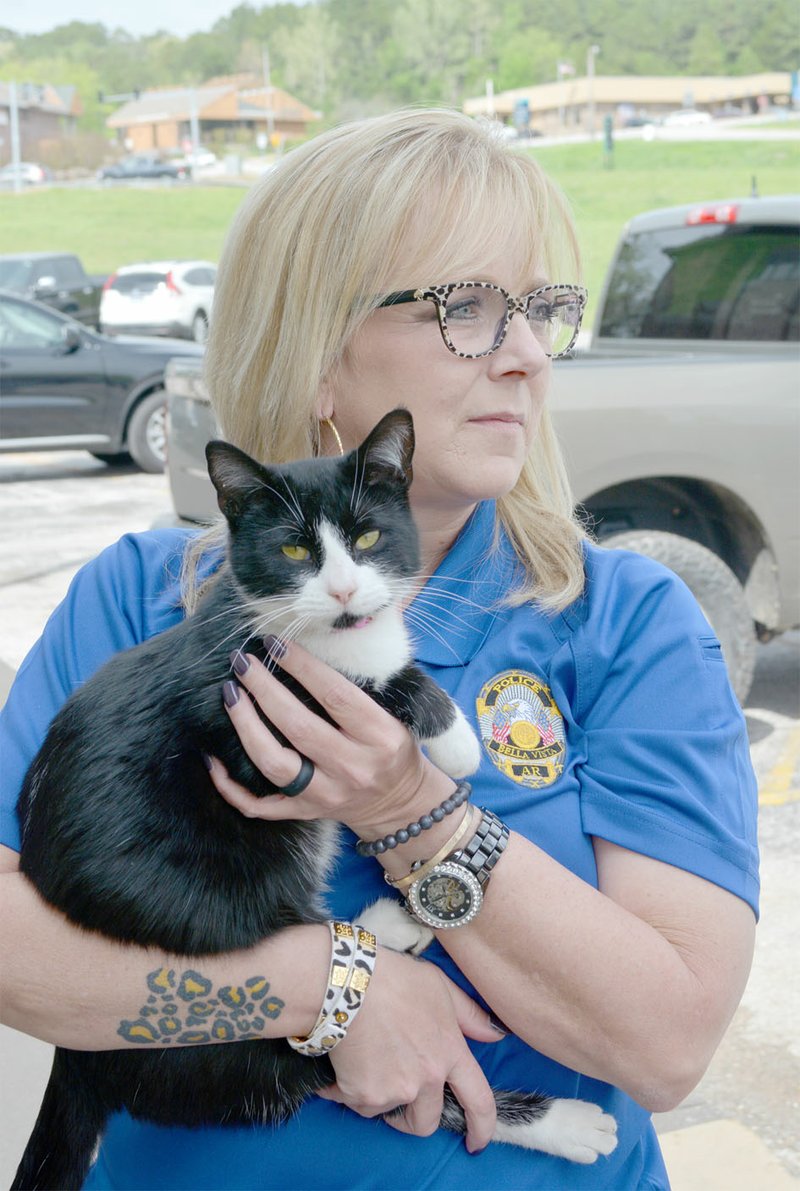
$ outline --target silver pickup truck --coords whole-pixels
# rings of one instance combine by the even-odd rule
[[[590,345],[555,365],[551,407],[578,500],[594,533],[605,546],[625,546],[656,558],[681,575],[696,595],[719,636],[737,694],[743,701],[752,682],[756,644],[800,622],[800,196],[748,199],[655,211],[634,218],[624,229],[604,285]],[[203,446],[216,431],[198,360],[176,359],[166,369],[170,411],[169,477],[176,511],[182,520],[205,521],[217,513],[205,468]]]

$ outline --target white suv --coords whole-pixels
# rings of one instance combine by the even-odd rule
[[[148,262],[124,266],[110,276],[105,284],[101,300],[100,313],[101,331],[110,334],[138,334],[191,338],[200,343],[206,341],[217,267],[207,261],[176,261]]]

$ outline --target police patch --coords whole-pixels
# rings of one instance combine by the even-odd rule
[[[478,724],[484,746],[494,764],[508,777],[522,785],[538,788],[554,783],[563,771],[566,743],[563,718],[548,687],[533,675],[516,670],[510,670],[497,675],[484,685],[476,702]]]

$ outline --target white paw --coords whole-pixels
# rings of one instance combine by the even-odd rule
[[[617,1123],[596,1104],[577,1100],[555,1099],[543,1117],[528,1123],[516,1125],[498,1122],[494,1140],[538,1150],[582,1164],[593,1164],[600,1155],[609,1156],[617,1146]]]
[[[457,779],[466,777],[478,769],[481,759],[481,746],[475,734],[460,709],[456,708],[456,719],[449,729],[439,736],[423,741],[432,762],[450,776]]]
[[[375,934],[380,944],[397,951],[418,955],[427,947],[434,937],[432,931],[409,915],[399,901],[389,898],[381,898],[361,911],[357,919],[358,923]]]

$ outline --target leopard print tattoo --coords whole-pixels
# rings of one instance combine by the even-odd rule
[[[149,995],[146,1004],[140,1008],[138,1018],[121,1020],[117,1033],[128,1042],[144,1045],[192,1045],[220,1041],[229,1041],[247,1036],[258,1037],[264,1029],[266,1018],[277,1019],[285,1005],[284,1001],[269,993],[270,985],[263,976],[250,977],[241,985],[225,985],[214,990],[213,983],[197,971],[189,969],[178,975],[173,969],[161,968],[147,974]]]

